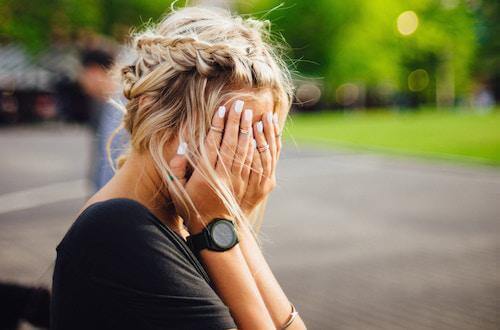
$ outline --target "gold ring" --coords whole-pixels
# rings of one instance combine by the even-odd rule
[[[248,135],[249,134],[249,130],[247,130],[240,128],[240,133],[243,134]]]
[[[221,133],[225,132],[224,131],[224,129],[222,128],[211,125],[211,126],[210,128],[215,131]]]
[[[261,153],[269,149],[269,144],[264,144],[266,145],[258,146],[258,151]]]

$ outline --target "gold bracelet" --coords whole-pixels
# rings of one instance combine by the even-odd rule
[[[297,312],[293,303],[290,303],[291,305],[292,310],[291,311],[290,316],[288,320],[280,329],[285,329],[289,327],[293,322],[298,315],[298,312]]]

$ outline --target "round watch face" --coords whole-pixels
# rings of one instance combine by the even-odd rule
[[[226,248],[232,245],[236,239],[236,237],[233,225],[227,221],[217,221],[212,228],[211,235],[213,240],[216,244],[222,248]]]

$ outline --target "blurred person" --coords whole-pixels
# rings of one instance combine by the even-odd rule
[[[74,81],[67,77],[63,78],[56,84],[56,88],[58,100],[58,109],[61,115],[65,120],[85,124],[89,124],[92,129],[96,130],[99,111],[99,107],[106,99],[113,87],[112,83],[107,74],[107,71],[113,63],[113,57],[109,52],[98,49],[87,49],[82,51],[81,56],[81,68],[78,73],[77,77]]]
[[[120,123],[122,119],[122,113],[112,106],[108,101],[109,96],[115,87],[109,74],[109,70],[112,66],[114,62],[114,57],[110,52],[99,49],[90,49],[82,52],[81,60],[83,68],[78,78],[78,83],[85,95],[85,108],[76,118],[84,119],[89,125],[92,131],[91,152],[89,171],[89,176],[94,193],[107,183],[114,173],[107,156],[107,141],[115,129]],[[121,139],[115,139],[114,142],[112,155],[115,155],[117,151],[121,150],[121,146],[127,142],[126,137],[123,132],[119,132]]]
[[[281,150],[281,132],[291,105],[292,86],[289,72],[269,40],[268,22],[231,15],[227,10],[189,7],[171,12],[160,23],[134,35],[132,45],[138,56],[133,63],[122,68],[123,92],[128,99],[122,124],[130,136],[130,149],[119,158],[117,174],[86,202],[76,220],[57,247],[57,255],[53,278],[51,329],[305,329],[304,323],[276,280],[259,247],[257,236],[269,194],[276,184],[276,166]]]
[[[91,162],[90,174],[92,182],[92,188],[94,193],[100,189],[113,177],[114,173],[112,159],[116,158],[122,153],[128,142],[129,137],[126,131],[120,128],[120,124],[123,119],[123,113],[116,109],[111,103],[107,102],[102,104],[97,121],[97,125],[93,143]],[[108,141],[111,142],[108,148]],[[110,140],[111,136],[114,139]],[[108,154],[109,147],[109,156]]]
[[[103,50],[97,49],[83,51],[82,58],[82,64],[83,68],[78,78],[78,82],[82,88],[85,94],[89,97],[88,101],[89,105],[86,115],[91,128],[97,132],[98,123],[103,105],[106,103],[108,97],[113,90],[113,83],[109,76],[108,71],[113,64],[114,59],[112,55]]]

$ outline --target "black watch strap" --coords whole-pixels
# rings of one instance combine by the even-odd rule
[[[239,241],[236,229],[234,226],[234,221],[228,219],[220,218],[215,218],[214,221],[210,222],[202,231],[196,234],[188,236],[186,240],[187,244],[193,253],[198,257],[201,250],[206,248],[210,250],[217,251],[225,251],[232,248]],[[232,242],[228,245],[224,247],[219,245],[214,239],[211,234],[212,230],[216,230],[216,228],[226,229],[226,234],[228,234],[227,229],[229,228],[232,236]],[[221,234],[220,230],[217,234]],[[230,227],[227,227],[229,223]]]
[[[197,255],[198,255],[201,250],[205,248],[208,248],[210,244],[209,245],[208,229],[205,227],[200,233],[193,235],[188,236],[187,239],[187,244],[191,250],[192,251]]]

